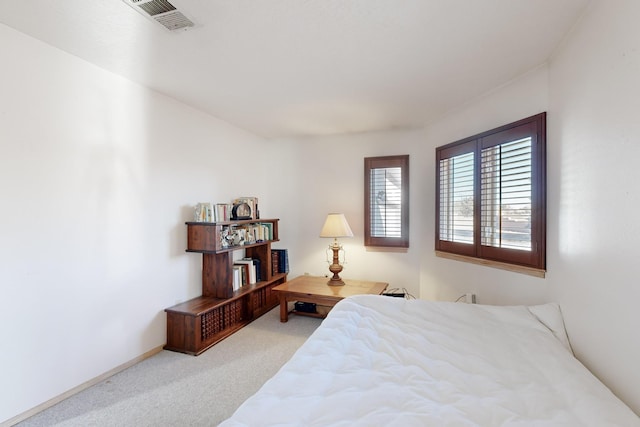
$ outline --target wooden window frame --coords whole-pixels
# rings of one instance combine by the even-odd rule
[[[409,155],[397,155],[395,156],[369,157],[364,159],[364,180],[365,184],[364,199],[364,211],[365,221],[364,245],[372,247],[409,248]],[[370,195],[371,189],[371,174],[373,169],[390,168],[401,167],[401,228],[400,237],[380,237],[372,236],[371,230],[372,222],[371,214],[372,202]]]
[[[546,269],[546,113],[541,113],[443,146],[436,147],[436,202],[435,247],[437,255],[455,259],[468,259],[472,262],[489,265],[494,262],[496,267],[518,271],[510,266],[521,266],[527,275],[532,271],[543,274]],[[482,245],[481,236],[481,153],[483,149],[500,145],[523,135],[532,137],[531,155],[531,249],[527,251]],[[441,181],[439,161],[472,151],[474,155],[473,244],[459,243],[440,239],[440,187]]]

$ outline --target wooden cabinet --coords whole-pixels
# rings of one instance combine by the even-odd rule
[[[286,281],[286,273],[272,274],[271,243],[278,240],[278,219],[258,219],[213,223],[187,222],[187,252],[202,253],[202,296],[193,299],[166,309],[167,317],[167,343],[165,349],[197,355],[278,305],[278,298],[272,288]],[[260,276],[262,280],[254,284],[247,284],[234,291],[233,278],[234,251],[244,250],[246,257],[260,260]],[[259,240],[254,243],[233,245],[233,240],[229,241],[232,246],[227,246],[225,237],[230,230],[254,226],[258,224],[266,224],[270,230],[270,239]]]

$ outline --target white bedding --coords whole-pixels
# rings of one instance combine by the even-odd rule
[[[306,342],[275,376],[241,406],[222,426],[523,426],[640,426],[639,418],[590,373],[571,353],[557,305],[503,307],[392,298],[381,296],[355,296],[341,301]]]

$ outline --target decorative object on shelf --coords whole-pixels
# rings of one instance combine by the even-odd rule
[[[258,197],[239,197],[234,199],[232,203],[234,207],[233,209],[234,213],[238,208],[241,212],[238,213],[237,217],[234,218],[232,212],[232,219],[238,220],[243,219],[259,219],[258,201]],[[236,205],[238,207],[236,210]]]
[[[245,235],[246,233],[244,229],[234,229],[233,232],[233,246],[240,246],[244,244],[245,240]]]
[[[233,205],[231,217],[232,220],[243,220],[252,219],[252,211],[251,207],[248,203],[242,202]]]
[[[220,240],[220,245],[222,249],[227,248],[233,245],[233,236],[230,232],[230,228],[228,227],[224,227],[221,229]]]
[[[339,252],[343,250],[343,263],[344,261],[344,250],[337,240],[338,237],[353,237],[353,233],[343,213],[330,213],[327,217],[322,229],[320,233],[320,237],[329,238],[334,238],[334,242],[328,248],[333,251],[333,257],[332,262],[329,267],[329,271],[334,274],[328,282],[329,285],[344,285],[344,281],[340,278],[339,274],[343,269],[339,259]]]

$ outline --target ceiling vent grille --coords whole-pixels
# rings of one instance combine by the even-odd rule
[[[146,17],[159,23],[170,31],[174,31],[184,29],[188,29],[196,25],[172,4],[166,0],[122,0],[126,3]]]

